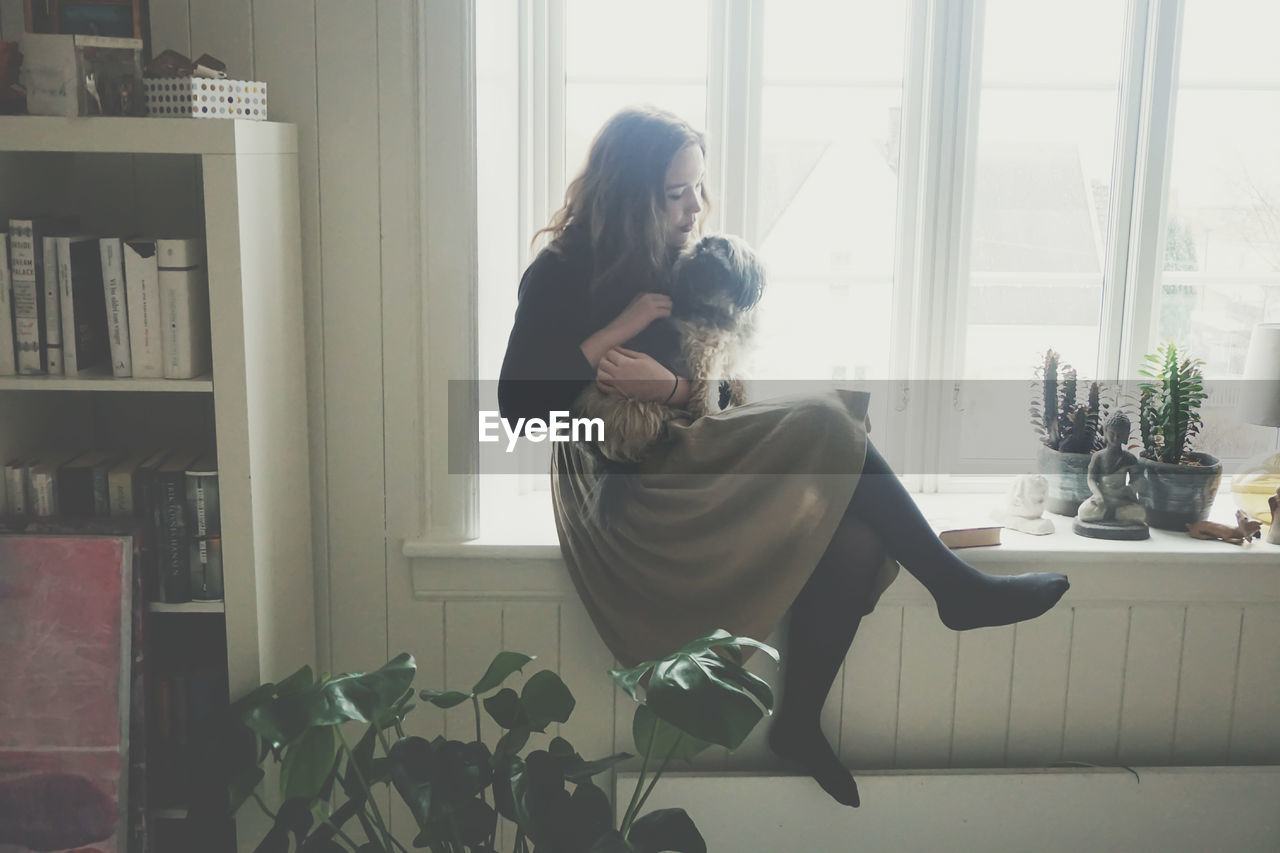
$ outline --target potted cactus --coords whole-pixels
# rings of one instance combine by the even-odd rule
[[[1048,349],[1036,370],[1035,389],[1031,409],[1031,422],[1041,441],[1037,457],[1038,472],[1046,477],[1050,486],[1045,508],[1056,514],[1075,516],[1081,502],[1091,495],[1086,479],[1090,455],[1104,445],[1099,427],[1110,407],[1101,400],[1101,385],[1096,380],[1090,383],[1085,403],[1077,402],[1079,378],[1075,369],[1063,362],[1056,351]]]
[[[1180,353],[1171,341],[1145,357],[1147,365],[1139,371],[1147,380],[1139,384],[1139,428],[1142,446],[1138,459],[1143,471],[1138,491],[1140,501],[1146,510],[1148,525],[1164,529],[1185,531],[1188,525],[1207,518],[1221,480],[1222,466],[1217,458],[1207,453],[1191,450],[1202,426],[1200,407],[1206,397],[1203,384],[1202,361]]]

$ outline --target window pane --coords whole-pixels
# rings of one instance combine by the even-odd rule
[[[1252,324],[1280,320],[1280,158],[1276,155],[1280,129],[1280,68],[1271,36],[1280,14],[1273,2],[1238,0],[1211,3],[1189,0],[1185,7],[1167,211],[1163,273],[1157,293],[1153,344],[1171,338],[1205,361],[1207,376],[1219,379],[1241,375]]]
[[[987,0],[985,17],[976,163],[973,192],[963,375],[967,378],[1029,378],[1039,354],[1051,345],[1083,374],[1092,375],[1096,367],[1123,31],[1123,4],[1100,0],[1070,5],[1020,0]]]
[[[768,264],[770,281],[761,305],[758,342],[753,375],[762,378],[851,379],[888,378],[895,248],[902,74],[907,2],[864,3],[768,0],[765,5],[761,141],[753,240]]]
[[[620,3],[595,0],[567,0],[565,16],[565,166],[569,180],[583,167],[590,143],[604,122],[621,108],[646,103],[672,111],[700,130],[706,127],[706,81],[708,0],[652,0],[642,4]],[[557,200],[563,188],[555,189]]]
[[[1030,398],[1030,381],[1045,350],[1052,347],[1085,378],[1096,376],[1124,28],[1124,3],[1096,0],[1066,5],[1038,0],[986,0],[983,31],[978,119],[970,214],[968,268],[959,276],[966,291],[960,376],[967,380],[1015,380],[996,382],[967,382],[951,413],[956,454],[951,471],[985,474],[1005,471],[1008,461],[1033,454],[1035,437],[1023,416]]]

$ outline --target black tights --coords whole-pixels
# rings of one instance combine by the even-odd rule
[[[801,764],[838,802],[856,806],[859,802],[856,783],[837,758],[817,726],[821,709],[868,606],[872,585],[887,552],[927,588],[935,600],[941,620],[954,631],[1008,624],[1036,617],[1054,606],[1068,587],[1065,576],[1049,572],[1010,576],[987,576],[967,564],[939,540],[911,496],[869,441],[863,471],[841,524],[806,585],[792,604],[784,658],[783,705],[769,737],[774,751]]]

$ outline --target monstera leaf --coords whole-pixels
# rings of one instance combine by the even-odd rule
[[[648,677],[644,701],[654,715],[692,737],[735,750],[766,713],[771,713],[774,701],[773,693],[768,683],[743,668],[741,648],[756,647],[777,660],[777,651],[768,645],[750,638],[738,637],[721,629],[693,641],[662,660],[646,662],[626,670],[612,670],[611,674],[620,686],[636,699],[641,682]]]

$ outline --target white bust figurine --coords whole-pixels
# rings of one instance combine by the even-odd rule
[[[993,517],[1007,528],[1034,535],[1047,535],[1055,532],[1052,520],[1042,517],[1046,502],[1048,490],[1048,480],[1040,474],[1024,474],[1017,477],[1009,490],[1005,507],[992,512]]]

